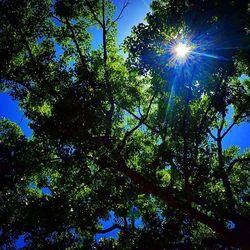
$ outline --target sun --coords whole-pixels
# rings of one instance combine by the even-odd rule
[[[191,50],[191,49],[187,44],[183,43],[180,43],[176,45],[173,49],[173,51],[176,57],[179,58],[183,58],[187,57]]]

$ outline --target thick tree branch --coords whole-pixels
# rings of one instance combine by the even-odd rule
[[[221,130],[219,128],[218,130],[217,149],[218,156],[219,170],[220,171],[223,184],[225,191],[226,198],[228,205],[229,209],[234,213],[236,212],[236,201],[235,201],[231,187],[230,181],[227,173],[225,170],[225,166],[223,154],[222,145],[222,140],[220,134]]]
[[[96,231],[96,233],[100,234],[104,234],[112,231],[116,229],[118,229],[122,230],[124,228],[118,224],[115,224],[110,227],[106,229]]]
[[[112,126],[113,120],[113,116],[115,109],[115,104],[113,95],[113,91],[112,86],[109,80],[109,75],[107,67],[108,52],[107,51],[107,39],[106,18],[106,11],[105,0],[102,0],[102,27],[103,33],[102,33],[103,53],[103,57],[104,75],[104,79],[105,85],[107,92],[107,96],[109,101],[110,107],[108,111],[106,113],[107,123],[106,134],[105,134],[108,139],[111,135]]]
[[[228,242],[237,246],[238,241],[234,241],[239,232],[235,230],[240,230],[237,228],[234,230],[229,230],[221,224],[215,219],[210,217],[194,208],[193,208],[192,204],[188,204],[185,199],[184,196],[172,188],[167,188],[163,189],[159,187],[154,183],[144,177],[136,171],[128,167],[124,159],[116,152],[111,153],[112,160],[108,155],[102,154],[96,162],[102,169],[108,167],[113,169],[123,174],[129,178],[137,185],[147,194],[152,194],[158,197],[167,203],[168,205],[178,209],[183,212],[189,215],[189,217],[198,221],[208,226],[213,230],[220,235],[221,238]],[[110,228],[104,230],[100,230],[100,233],[110,232],[116,228],[122,229],[120,225],[115,225]],[[241,244],[246,244],[243,240]],[[203,203],[197,202],[201,204]]]
[[[232,232],[226,228],[214,219],[199,211],[194,208],[184,200],[177,196],[173,193],[173,189],[165,189],[163,190],[155,185],[156,184],[146,179],[138,173],[127,166],[123,158],[119,157],[115,160],[111,161],[107,156],[103,156],[103,158],[100,163],[104,166],[107,164],[114,169],[124,174],[132,180],[136,184],[140,186],[145,193],[152,194],[160,198],[164,201],[170,206],[174,207],[181,210],[182,212],[187,213],[190,217],[199,221],[205,224],[215,231],[223,238],[228,240],[231,236]]]

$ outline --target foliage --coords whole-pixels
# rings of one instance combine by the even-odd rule
[[[23,234],[27,243],[25,249],[213,249],[249,249],[250,222],[249,149],[244,152],[233,146],[223,151],[222,144],[223,140],[234,126],[250,119],[250,79],[238,80],[242,74],[249,75],[249,10],[247,1],[154,0],[151,5],[152,12],[147,15],[147,23],[134,27],[131,34],[125,41],[123,46],[128,55],[127,60],[122,56],[116,44],[116,22],[120,17],[114,17],[115,8],[111,0],[40,0],[42,1],[6,0],[0,2],[0,87],[18,100],[33,130],[33,138],[26,138],[16,124],[4,119],[0,120],[0,241],[3,249],[14,249],[16,239]],[[173,61],[170,45],[189,38],[193,50],[201,53],[193,56],[184,64]],[[102,42],[98,49],[91,48],[92,37],[90,27],[98,27],[102,35]],[[120,229],[117,239],[102,239],[99,243],[94,240],[95,234],[109,232],[115,229]],[[110,211],[114,212],[114,226],[102,229],[101,220],[111,221]],[[139,217],[144,224],[136,228],[135,223]],[[234,112],[232,119],[227,118],[230,112]],[[121,13],[126,10],[126,1]],[[44,187],[50,192],[44,193]]]

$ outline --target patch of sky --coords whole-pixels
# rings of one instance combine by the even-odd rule
[[[74,69],[75,65],[75,59],[73,55],[72,58],[68,63],[67,67],[65,68],[69,71],[70,69]],[[73,79],[71,80],[75,81],[77,79],[75,76],[75,80]]]
[[[91,34],[92,38],[91,42],[91,46],[93,50],[97,50],[100,46],[101,44],[102,46],[102,33],[101,29],[96,26],[92,26],[92,27],[87,28],[87,31]]]
[[[135,25],[141,23],[147,24],[145,19],[146,13],[150,12],[150,6],[151,0],[135,0],[133,1],[129,1],[129,3],[123,14],[117,23],[118,33],[118,44],[121,44],[126,36],[131,33],[131,28]],[[123,4],[124,1],[118,0],[113,0],[114,3],[116,7],[114,18],[116,18],[120,12],[122,8]],[[130,14],[133,13],[137,13],[133,15]]]
[[[171,169],[171,165],[166,165],[164,168],[164,170],[170,170]]]
[[[39,44],[40,44],[46,39],[43,37],[38,37],[37,42]]]
[[[142,133],[146,133],[148,131],[146,125],[142,124],[139,129]]]
[[[52,243],[55,243],[56,242],[56,238],[59,236],[58,232],[53,232],[51,233],[45,238],[47,242],[48,241]]]
[[[244,74],[242,74],[239,78],[239,79],[241,83],[245,81],[245,80],[249,80],[250,78],[248,75]]]
[[[56,53],[56,58],[57,60],[63,55],[64,51],[64,49],[55,41],[54,40],[54,45]]]
[[[143,220],[142,222],[142,218],[140,215],[140,217],[136,219],[134,225],[136,226],[134,227],[140,229],[144,227]]]
[[[49,176],[47,176],[47,181],[48,185],[50,185],[52,181],[51,177]]]
[[[227,228],[232,230],[233,229],[235,228],[235,223],[231,221],[228,221],[227,224]]]
[[[243,122],[238,125],[235,125],[228,133],[224,138],[222,141],[222,145],[224,149],[225,149],[233,145],[241,147],[240,148],[240,153],[242,153],[246,150],[244,149],[250,148],[250,140],[245,139],[250,136],[250,124],[247,122]],[[230,106],[227,114],[226,119],[228,122],[228,128],[233,121],[232,117],[233,118],[234,111],[232,106]]]
[[[250,136],[250,124],[247,122],[243,122],[238,125],[234,125],[234,126],[223,139],[222,142],[223,149],[225,149],[231,146],[239,146],[240,148],[240,153],[243,153],[246,149],[250,148],[250,140],[245,139]],[[226,120],[228,124],[227,128],[228,127],[233,123],[233,121],[234,110],[232,106],[232,105],[230,105],[226,116]],[[243,82],[250,79],[249,75],[243,74],[239,77],[239,81]],[[215,128],[212,132],[215,136],[217,136],[217,132]],[[225,132],[226,130],[227,129],[222,130]],[[212,137],[211,139],[210,137],[211,141],[213,141]]]
[[[52,196],[52,192],[50,188],[48,187],[42,187],[41,190],[43,195],[45,195]]]
[[[52,196],[52,192],[50,188],[48,187],[41,187],[40,190],[42,194],[43,195]],[[36,189],[38,188],[36,184],[37,183],[31,182],[28,184],[28,188],[32,189]]]
[[[98,232],[95,236],[95,237],[96,242],[100,242],[98,241],[102,238],[113,238],[117,239],[119,231],[121,230],[119,229],[115,229],[110,232],[103,234],[98,234]],[[102,224],[104,230],[105,229],[111,227],[113,224],[114,226],[115,215],[113,211],[110,211],[109,214],[109,219],[107,221],[102,219],[99,220],[99,223]]]
[[[162,139],[159,137],[156,142],[156,146],[157,144],[158,146],[162,144]]]
[[[16,249],[20,249],[26,246],[25,239],[25,234],[21,234],[23,235],[20,235],[16,241],[15,245],[16,247]]]
[[[75,153],[76,149],[73,145],[64,145],[63,148],[64,151],[66,151],[67,155],[73,155]]]
[[[5,93],[0,93],[0,118],[5,118],[10,120],[13,122],[17,123],[21,128],[23,132],[27,137],[31,137],[32,135],[32,131],[29,126],[28,124],[29,122],[28,120],[23,113],[18,104],[18,101],[14,100],[9,94]]]
[[[32,189],[36,189],[37,187],[37,185],[35,183],[31,182],[28,184],[28,188]]]
[[[54,17],[52,17],[52,20],[57,27],[60,27],[61,26],[61,22],[57,19]]]
[[[70,233],[73,233],[71,234],[75,236],[76,234],[77,236],[76,229],[75,228],[71,228],[69,229]]]
[[[30,242],[29,238],[30,236],[30,234],[28,233],[23,234],[19,235],[16,241],[15,242],[15,248],[18,249],[22,249],[27,246]]]
[[[160,210],[157,211],[157,216],[161,219],[159,220],[164,220],[165,218],[165,216],[164,216],[162,211]]]
[[[135,113],[137,117],[142,118],[142,116],[140,108],[138,108],[140,107],[136,108]]]
[[[140,23],[146,23],[145,18],[146,13],[150,12],[150,6],[151,0],[139,0],[135,1],[130,1],[128,5],[124,11],[121,17],[117,22],[118,37],[117,42],[118,45],[122,44],[124,40],[130,33],[133,26]],[[96,26],[87,29],[91,33],[93,37],[92,42],[92,49],[97,49],[102,43],[102,30]],[[123,1],[119,0],[115,0],[113,1],[116,7],[116,11],[115,11],[113,19],[117,18],[123,6]],[[131,15],[131,13],[136,13],[136,15]]]
[[[138,211],[139,213],[138,207],[134,205],[134,206],[131,207],[131,212],[127,222],[128,222],[128,225],[131,225],[132,221],[133,219],[135,228],[143,228],[144,226],[141,216],[138,216]],[[107,220],[100,219],[98,223],[102,224],[103,228],[104,229],[108,228],[117,223],[116,220],[115,215],[113,211],[110,211],[109,214],[109,219]],[[118,234],[120,231],[120,229],[116,229],[104,234],[96,234],[95,237],[96,242],[97,242],[102,238],[112,238],[117,239],[118,235]],[[134,218],[131,217],[134,216]],[[122,224],[121,226],[123,226]]]
[[[144,226],[142,219],[142,216],[140,216],[140,211],[138,206],[137,205],[133,205],[130,210],[130,216],[128,220],[128,225],[132,225],[130,224],[134,223],[134,227],[137,228],[143,228]]]
[[[130,124],[129,125],[129,120],[134,117],[129,113],[126,111],[124,111],[124,127],[127,131],[131,129],[132,128]]]

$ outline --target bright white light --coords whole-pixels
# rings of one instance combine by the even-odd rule
[[[189,48],[186,44],[180,43],[174,47],[174,52],[176,56],[180,58],[184,58],[188,55],[190,51],[190,46]]]

